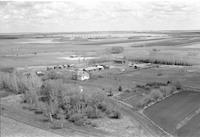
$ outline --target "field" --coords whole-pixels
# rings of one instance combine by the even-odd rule
[[[192,46],[193,45],[197,45],[200,41],[199,37],[199,33],[195,32],[154,32],[138,33],[134,32],[129,35],[133,35],[134,37],[115,38],[98,39],[78,40],[74,39],[74,40],[67,39],[62,41],[55,41],[59,38],[65,36],[65,34],[47,34],[41,37],[42,36],[38,34],[13,36],[14,39],[7,38],[8,36],[1,35],[0,46],[1,46],[0,53],[0,67],[11,66],[17,67],[21,66],[38,65],[52,64],[59,63],[65,63],[69,61],[62,59],[57,57],[65,57],[74,54],[85,56],[98,56],[107,55],[106,50],[107,49],[113,46],[120,46],[125,48],[123,55],[136,59],[143,58],[141,59],[152,57],[165,58],[173,59],[182,60],[196,64],[199,64],[199,60],[200,56],[199,51],[200,49]],[[66,33],[66,38],[68,36]],[[79,34],[76,35],[80,36]]]
[[[186,91],[179,93],[172,96],[148,108],[144,111],[145,116],[146,115],[161,127],[168,132],[176,136],[177,132],[180,133],[186,131],[188,136],[192,135],[197,137],[199,133],[197,132],[194,133],[192,130],[187,130],[188,129],[186,128],[192,129],[195,131],[198,127],[194,126],[196,125],[190,124],[186,125],[186,127],[181,128],[177,131],[177,125],[186,117],[192,113],[199,108],[200,100],[199,101],[200,95],[200,93],[199,92],[195,92]],[[194,120],[194,119],[198,120],[196,123],[200,122],[199,119],[197,118],[192,119]],[[183,136],[181,135],[180,135],[181,137]]]
[[[183,137],[196,137],[200,136],[200,132],[199,130],[200,126],[199,124],[200,118],[200,114],[197,115],[197,116],[192,119],[192,120],[187,123],[187,125],[183,126],[181,129],[176,132],[177,135]]]

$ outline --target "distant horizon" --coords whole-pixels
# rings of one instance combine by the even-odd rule
[[[0,1],[0,33],[42,33],[65,32],[75,32],[108,31],[131,31],[153,31],[176,30],[200,30],[200,4],[199,0],[77,0],[55,1],[51,0],[49,1],[41,0],[43,1],[18,0],[12,0],[10,1]]]
[[[5,34],[44,34],[48,33],[52,34],[55,33],[53,34],[59,33],[63,33],[63,34],[67,33],[71,34],[69,33],[89,33],[102,32],[106,32],[104,33],[109,32],[125,32],[132,33],[137,32],[135,33],[139,32],[138,33],[142,32],[140,33],[145,32],[177,32],[175,31],[180,32],[178,31],[183,32],[200,32],[200,29],[198,30],[199,29],[195,30],[183,30],[185,29],[181,30],[177,30],[173,29],[175,30],[116,30],[100,31],[96,30],[98,31],[68,31],[52,32],[6,32],[4,33],[0,32],[0,35]]]

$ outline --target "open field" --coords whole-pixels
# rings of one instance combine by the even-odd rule
[[[131,56],[133,58],[147,58],[155,56],[167,58],[168,57],[173,58],[179,60],[188,60],[188,62],[193,62],[199,64],[200,55],[198,51],[200,50],[199,48],[196,48],[200,41],[198,33],[194,32],[152,32],[152,35],[155,34],[161,38],[155,40],[155,36],[151,36],[151,35],[147,33],[148,39],[144,38],[141,33],[132,33],[137,36],[137,38],[127,39],[129,38],[124,38],[121,41],[116,38],[111,38],[96,40],[81,41],[77,40],[67,40],[60,42],[56,42],[53,40],[62,37],[58,34],[51,35],[46,33],[47,36],[39,37],[35,34],[31,35],[20,36],[15,39],[7,39],[1,35],[0,46],[1,46],[0,53],[0,67],[9,65],[12,66],[25,66],[25,64],[30,65],[39,65],[47,63],[48,64],[62,63],[67,60],[60,60],[56,57],[65,57],[66,55],[77,54],[87,56],[91,53],[94,55],[100,56],[107,53],[104,50],[112,46],[121,46],[125,48],[123,55],[127,56]],[[158,51],[153,52],[152,49],[156,49]],[[186,49],[185,46],[191,47]],[[193,43],[196,46],[192,47]],[[138,37],[142,38],[138,40]],[[163,38],[165,40],[159,40]],[[96,44],[100,44],[97,47]],[[145,43],[145,47],[143,46]]]
[[[200,95],[200,93],[198,92],[183,91],[183,92],[176,94],[148,108],[144,111],[145,116],[146,115],[161,127],[168,132],[172,134],[176,135],[177,129],[176,131],[177,125],[179,123],[186,117],[192,113],[199,108],[200,100],[199,101]],[[188,133],[188,135],[193,134],[197,137],[199,133],[197,132],[196,134],[191,131],[193,133]],[[187,125],[187,127],[192,129],[191,125]]]
[[[54,133],[48,132],[44,130],[31,126],[27,125],[28,124],[21,123],[12,119],[11,119],[4,117],[0,116],[1,120],[1,136],[4,137],[28,137],[26,136],[31,137],[47,137],[51,136],[56,137],[63,137],[59,135]]]

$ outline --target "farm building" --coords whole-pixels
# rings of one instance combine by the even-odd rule
[[[86,71],[77,70],[76,72],[75,70],[72,76],[72,79],[77,80],[82,80],[80,81],[87,80],[91,77],[90,76],[89,73],[85,72]]]
[[[125,64],[126,62],[126,58],[122,56],[123,57],[115,57],[113,60],[114,63],[119,64]]]
[[[139,64],[134,64],[134,67],[141,68],[147,68],[151,66],[151,63],[141,63]]]
[[[104,70],[104,67],[100,65],[96,65],[97,69],[100,70]]]
[[[104,67],[100,65],[95,65],[97,66],[88,67],[84,69],[84,71],[91,72],[99,70],[104,70]]]
[[[39,76],[44,76],[45,75],[44,72],[40,71],[36,71],[36,75]]]

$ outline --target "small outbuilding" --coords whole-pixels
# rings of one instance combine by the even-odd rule
[[[119,64],[125,64],[126,62],[126,57],[122,56],[118,57],[115,57],[113,60],[114,63]]]

